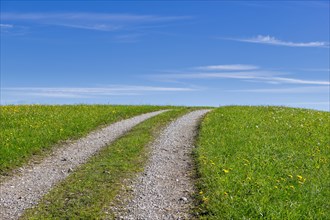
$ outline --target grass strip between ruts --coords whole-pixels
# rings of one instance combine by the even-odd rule
[[[133,174],[143,171],[148,155],[148,146],[155,138],[161,129],[171,121],[187,112],[191,110],[190,108],[176,108],[147,120],[138,125],[124,136],[102,150],[74,172],[67,178],[51,190],[40,202],[36,207],[28,210],[24,214],[22,219],[95,219],[114,218],[113,214],[109,210],[110,205],[121,188],[123,180],[133,176]]]
[[[0,106],[0,175],[8,175],[13,169],[18,167],[31,160],[39,159],[39,157],[47,155],[56,143],[70,139],[76,139],[85,135],[98,127],[141,114],[162,109],[168,108],[168,106],[129,106],[93,105],[14,105],[12,106]]]
[[[330,213],[330,134],[330,113],[311,110],[280,107],[247,107],[234,106],[218,108],[207,115],[201,126],[196,156],[200,178],[198,181],[200,205],[198,211],[201,219],[329,219]]]

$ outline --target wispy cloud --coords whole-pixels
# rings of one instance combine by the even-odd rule
[[[15,27],[11,24],[0,24],[0,28],[12,28]]]
[[[296,79],[292,78],[276,77],[272,77],[268,79],[271,81],[270,82],[282,83],[297,84],[303,84],[320,85],[330,85],[330,82],[328,81],[309,80]],[[264,80],[268,80],[266,77]]]
[[[11,13],[5,12],[1,14],[1,19],[6,20],[62,20],[82,20],[87,21],[85,20],[92,21],[110,21],[133,22],[150,22],[171,21],[180,20],[192,18],[189,16],[169,16],[149,15],[127,14],[123,14],[101,13],[81,13],[83,12],[75,13]]]
[[[196,69],[203,70],[218,70],[218,71],[222,70],[226,71],[231,70],[237,71],[250,70],[255,70],[260,68],[258,66],[250,65],[236,64],[232,64],[234,65],[216,65],[204,66],[196,67]]]
[[[183,73],[161,74],[156,76],[156,78],[169,80],[174,79],[230,79],[247,80],[257,82],[261,82],[275,84],[297,84],[318,85],[330,85],[330,82],[326,80],[325,81],[319,80],[310,80],[291,78],[283,77],[279,77],[279,75],[283,75],[286,73],[270,71],[265,71],[261,70],[259,71],[247,71],[225,72],[214,72],[192,73]]]
[[[276,88],[268,89],[270,88],[260,89],[249,89],[231,90],[225,90],[228,92],[237,92],[241,93],[244,92],[253,93],[285,93],[283,94],[294,93],[306,94],[315,93],[328,93],[330,88],[328,87],[330,86],[316,86],[312,87],[299,87],[281,88]]]
[[[264,44],[281,46],[294,47],[314,47],[325,48],[329,48],[329,42],[320,41],[306,42],[296,42],[286,41],[280,40],[272,36],[266,35],[267,36],[261,35],[256,36],[258,37],[246,38],[229,38],[226,40],[233,40],[243,42],[253,43]]]
[[[310,72],[326,72],[330,73],[330,69],[328,68],[300,68],[302,69],[298,69],[298,70]]]
[[[45,97],[70,98],[84,98],[88,97],[111,96],[119,96],[136,95],[140,95],[145,93],[156,92],[186,92],[193,91],[197,90],[193,88],[179,87],[168,87],[146,86],[140,86],[118,85],[112,85],[114,86],[102,87],[88,87],[84,88],[74,87],[70,88],[66,87],[21,87],[5,88],[1,89],[2,92],[7,93],[13,94],[17,96],[22,96]]]
[[[14,27],[14,25],[10,24],[2,24],[1,22],[0,27],[0,33],[9,33]]]
[[[192,17],[186,16],[169,16],[149,15],[127,14],[96,13],[28,13],[13,13],[5,12],[1,14],[1,20],[6,21],[16,22],[33,23],[51,25],[62,26],[66,27],[102,31],[115,31],[123,29],[128,29],[133,26],[136,27],[137,25],[158,24],[166,23],[171,22],[182,20],[190,19]]]
[[[107,31],[113,31],[121,29],[121,26],[112,25],[104,24],[98,24],[84,25],[66,24],[57,24],[55,25],[71,28],[85,29],[90,30]]]
[[[221,72],[187,72],[178,72],[163,74],[159,74],[153,77],[164,79],[170,79],[168,80],[175,79],[214,79],[218,78],[239,79],[258,79],[266,77],[274,76],[279,75],[283,75],[283,73],[281,72],[265,71],[259,70],[261,71],[235,71],[225,72],[227,71]]]

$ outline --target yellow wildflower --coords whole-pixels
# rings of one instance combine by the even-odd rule
[[[245,163],[250,163],[250,161],[246,159],[243,159],[243,161],[247,162]]]
[[[210,200],[206,197],[203,197],[202,199],[204,203],[206,203]]]
[[[230,171],[226,169],[223,169],[224,174],[225,173],[229,173]]]

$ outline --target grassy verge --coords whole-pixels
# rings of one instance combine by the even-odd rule
[[[83,105],[51,106],[29,105],[23,106],[0,106],[1,131],[0,136],[0,175],[5,175],[12,169],[21,165],[30,159],[32,155],[40,155],[45,150],[49,149],[60,141],[80,137],[86,134],[97,127],[140,114],[152,111],[158,110],[165,107],[149,106],[118,106],[96,105]]]
[[[202,124],[196,154],[196,158],[200,177],[198,182],[200,205],[198,210],[201,219],[328,219],[330,215],[330,169],[329,165],[330,159],[330,136],[329,113],[308,110],[278,107],[242,107],[235,106],[219,108],[208,114]]]
[[[117,193],[121,188],[122,181],[136,173],[142,171],[147,157],[147,150],[146,146],[152,141],[161,128],[177,117],[190,110],[187,108],[181,108],[167,112],[143,122],[127,134],[108,147],[103,149],[99,153],[62,182],[49,193],[43,199],[36,208],[28,210],[23,217],[23,219],[97,219],[112,218],[111,213],[106,214],[105,210],[108,210],[110,204],[114,199]]]

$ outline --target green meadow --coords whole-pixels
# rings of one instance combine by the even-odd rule
[[[218,108],[206,116],[201,126],[198,142],[198,147],[195,153],[199,175],[197,196],[200,203],[197,210],[201,219],[329,219],[330,213],[330,158],[330,113],[326,112],[280,107],[245,107],[234,106]]]
[[[330,122],[330,113],[312,110],[280,107],[227,106],[214,109],[202,120],[196,139],[196,147],[192,155],[195,159],[196,179],[195,207],[192,211],[197,219],[329,219],[330,213]],[[64,142],[77,139],[96,129],[117,121],[148,112],[164,109],[172,109],[145,121],[135,127],[125,135],[101,150],[48,193],[35,208],[29,210],[23,215],[23,219],[62,219],[71,218],[100,219],[115,218],[108,205],[116,202],[116,197],[125,187],[125,180],[130,179],[143,170],[149,154],[149,145],[166,125],[180,116],[198,108],[158,106],[120,106],[98,105],[71,105],[55,106],[26,105],[22,106],[0,106],[1,114],[0,159],[0,176],[10,175],[12,171],[28,162],[40,160]]]
[[[149,150],[148,146],[165,126],[176,118],[192,110],[191,108],[178,108],[161,114],[145,121],[138,125],[121,138],[102,150],[85,164],[78,168],[75,172],[49,192],[36,207],[27,211],[21,219],[114,219],[115,217],[110,208],[110,204],[116,204],[116,195],[122,190],[130,192],[130,189],[124,189],[123,184],[125,179],[132,178],[138,173],[142,171],[149,155]],[[127,196],[127,192],[121,196]]]
[[[69,139],[76,139],[85,135],[89,132],[98,127],[114,122],[141,114],[166,108],[158,106],[120,106],[98,105],[64,105],[60,106],[50,105],[23,105],[21,106],[0,106],[1,131],[0,138],[0,174],[5,175],[11,170],[20,166],[30,160],[33,155],[37,156],[45,154],[56,144]]]

